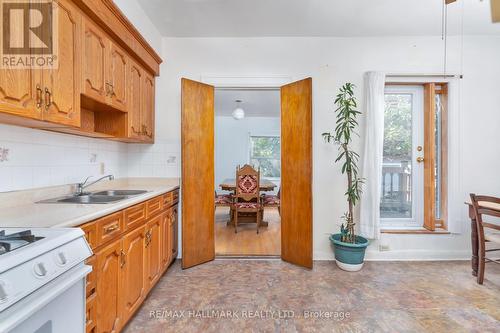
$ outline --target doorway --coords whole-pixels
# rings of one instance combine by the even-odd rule
[[[182,268],[188,268],[215,259],[215,176],[214,131],[215,125],[214,86],[182,78],[182,115],[181,119],[182,139]],[[281,175],[281,258],[285,261],[308,268],[312,268],[312,78],[307,78],[280,87]]]
[[[215,207],[215,256],[220,257],[250,257],[254,256],[265,257],[279,257],[281,253],[280,187],[281,179],[281,141],[280,92],[279,88],[215,88],[215,95]],[[258,234],[256,224],[256,214],[240,213],[237,229],[234,224],[235,211],[232,207],[235,201],[236,168],[247,164],[260,173],[260,187],[259,191],[262,216]]]

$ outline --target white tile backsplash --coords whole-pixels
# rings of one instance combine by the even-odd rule
[[[106,140],[82,137],[46,131],[0,124],[0,152],[4,149],[8,151],[6,160],[0,160],[0,192],[59,185],[74,183],[84,180],[87,176],[99,176],[101,172],[101,164],[104,164],[104,174],[112,174],[116,177],[180,177],[180,144],[159,140],[154,145],[134,144],[128,144]]]

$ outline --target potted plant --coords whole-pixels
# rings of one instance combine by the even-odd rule
[[[334,246],[336,263],[342,269],[348,271],[357,271],[361,269],[363,265],[366,247],[368,246],[368,240],[356,234],[354,229],[355,225],[353,214],[354,208],[359,200],[364,179],[358,176],[358,168],[359,154],[352,150],[350,146],[353,135],[357,135],[356,131],[358,126],[357,117],[361,112],[357,111],[357,102],[353,92],[354,86],[352,83],[346,83],[341,88],[335,99],[336,111],[336,125],[333,133],[321,133],[326,142],[338,144],[339,152],[335,162],[342,162],[341,171],[347,178],[347,188],[345,194],[348,204],[348,211],[342,216],[343,224],[342,222],[340,233],[330,235],[330,239]]]

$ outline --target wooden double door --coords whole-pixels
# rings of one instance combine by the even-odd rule
[[[182,267],[187,268],[213,260],[215,255],[214,226],[215,222],[214,189],[214,87],[209,85],[187,79],[182,79],[182,238]],[[312,79],[308,78],[281,87],[281,247],[281,256],[283,260],[303,267],[312,268],[312,95]]]

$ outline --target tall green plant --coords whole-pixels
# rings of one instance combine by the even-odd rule
[[[357,130],[358,125],[357,116],[362,112],[356,111],[357,103],[353,90],[355,86],[351,83],[345,83],[340,89],[335,99],[334,103],[336,106],[336,125],[333,134],[329,132],[321,133],[327,143],[334,143],[339,145],[339,153],[334,163],[342,162],[341,172],[347,176],[347,189],[345,193],[348,203],[348,211],[343,215],[344,222],[341,227],[342,241],[355,244],[356,240],[354,228],[355,224],[353,218],[353,210],[360,198],[362,186],[364,179],[358,176],[358,168],[359,154],[352,150],[350,147],[353,135],[358,135]]]

